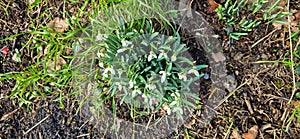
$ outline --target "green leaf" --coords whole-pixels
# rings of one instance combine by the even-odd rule
[[[166,101],[162,100],[159,105],[155,108],[154,113],[158,111],[165,102]]]
[[[193,108],[195,105],[187,100],[186,99],[182,99],[182,102],[187,105]]]
[[[200,70],[204,68],[207,68],[209,66],[207,65],[197,65],[196,67],[195,65],[195,70]]]
[[[295,73],[298,75],[300,75],[300,65],[298,65],[295,70]]]
[[[167,73],[170,73],[172,68],[172,62],[169,62],[167,65]]]
[[[176,58],[179,59],[181,63],[185,62],[191,65],[195,64],[190,60],[187,58],[181,56]]]
[[[156,37],[159,33],[160,32],[156,32],[152,34],[151,33],[150,40],[150,41]]]
[[[201,100],[201,98],[197,95],[193,93],[187,92],[189,93],[184,93],[189,96],[190,96],[195,99],[197,100]]]
[[[298,99],[300,99],[300,92],[296,92],[295,97]]]
[[[288,25],[290,23],[288,22],[277,20],[272,20],[272,22],[282,24]]]
[[[268,8],[267,13],[270,13],[280,1],[281,0],[277,0],[275,3]]]

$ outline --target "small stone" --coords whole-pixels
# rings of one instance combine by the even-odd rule
[[[268,59],[269,58],[266,54],[262,54],[261,57],[263,59]]]

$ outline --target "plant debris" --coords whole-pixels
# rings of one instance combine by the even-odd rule
[[[68,21],[67,19],[62,19],[58,17],[56,17],[46,25],[48,26],[47,27],[54,29],[54,31],[61,33],[65,31],[69,28]]]
[[[254,126],[250,128],[247,133],[242,134],[242,138],[245,139],[255,139],[257,137],[258,133],[258,126]]]

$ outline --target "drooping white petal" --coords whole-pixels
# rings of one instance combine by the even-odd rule
[[[109,71],[111,75],[114,75],[115,74],[115,70],[112,68],[106,68],[103,73],[103,76],[107,78],[108,78],[108,73]]]
[[[100,62],[99,65],[99,67],[103,68],[104,67],[104,63],[102,62]]]
[[[153,58],[157,58],[157,56],[152,50],[148,56],[148,62],[150,62]]]
[[[129,83],[129,89],[133,88],[134,86],[134,82],[130,80]]]
[[[164,105],[163,108],[165,110],[166,110],[168,115],[172,114],[171,113],[171,110],[169,106],[168,105]]]
[[[169,109],[171,108],[167,109],[167,114],[170,115],[171,115],[171,109]]]
[[[117,53],[121,53],[127,50],[125,49],[127,48],[120,48],[122,49],[118,49],[117,52]]]
[[[132,44],[132,42],[126,40],[122,40],[121,42],[123,47],[126,47]]]
[[[120,82],[119,82],[114,83],[118,86],[118,90],[121,91],[122,90],[122,86]]]
[[[150,84],[146,84],[146,86],[145,87],[150,90],[154,90],[156,87],[155,85]]]
[[[181,107],[175,107],[173,110],[173,112],[175,112],[179,111],[180,114],[183,114],[183,111]]]
[[[161,83],[163,83],[166,79],[166,71],[161,71],[158,73],[162,74],[161,79]]]
[[[183,81],[187,81],[187,78],[185,74],[179,73],[178,72],[178,76],[180,80],[183,79]]]
[[[104,53],[100,52],[98,52],[97,54],[97,58],[98,56],[100,58],[105,56]]]
[[[100,41],[105,40],[107,39],[107,35],[105,34],[99,34],[95,37],[96,41]]]
[[[110,71],[113,76],[115,74],[115,70],[112,68],[110,68]]]
[[[188,74],[192,74],[191,73],[195,74],[195,76],[199,76],[199,72],[198,71],[194,69],[190,69],[188,72]]]
[[[173,62],[176,61],[177,58],[176,55],[173,55],[171,58],[172,63]]]
[[[172,107],[177,104],[177,101],[173,101],[170,103],[170,107]]]

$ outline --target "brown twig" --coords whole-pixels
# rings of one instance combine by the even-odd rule
[[[49,115],[47,116],[40,121],[28,130],[22,135],[25,135],[31,131],[32,130],[39,125],[49,117],[51,115]]]
[[[252,45],[251,48],[253,48],[254,47],[265,39],[271,35],[276,31],[279,29],[276,29],[274,30],[259,40]]]
[[[215,107],[213,108],[216,109],[226,101],[229,97],[233,95],[233,93],[234,93],[243,86],[248,83],[247,81],[245,82],[239,86],[227,95],[225,98],[221,100],[219,104]]]
[[[290,26],[291,21],[290,16],[288,16],[288,20],[289,24],[288,23],[289,38],[290,44],[289,42],[290,50],[290,60],[293,60],[293,48],[291,34],[291,24]],[[294,95],[296,90],[295,77],[294,64],[291,65],[292,74],[293,86],[292,90],[292,94],[289,100],[288,104],[290,104],[291,101]],[[290,0],[288,0],[287,3],[287,10],[290,11]]]

